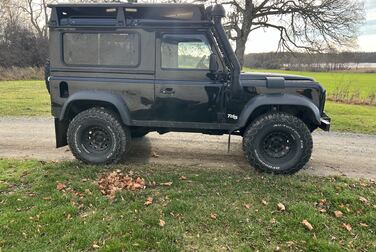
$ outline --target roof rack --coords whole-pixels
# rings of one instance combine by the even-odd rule
[[[153,20],[157,24],[166,23],[179,23],[183,24],[188,23],[208,23],[210,19],[203,5],[189,4],[143,4],[121,3],[109,3],[107,4],[55,4],[47,5],[52,8],[51,17],[49,23],[49,27],[96,27],[101,26],[105,27],[134,26],[144,24],[151,24]]]

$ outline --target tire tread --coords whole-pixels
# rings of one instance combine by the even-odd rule
[[[90,164],[98,164],[96,165],[105,164],[113,164],[119,162],[122,158],[123,154],[129,149],[128,147],[130,144],[130,139],[131,139],[129,131],[127,127],[122,125],[117,115],[111,111],[106,109],[97,107],[94,107],[77,114],[70,123],[68,128],[67,137],[68,144],[73,155],[79,160],[85,163]],[[119,140],[119,144],[117,145],[113,155],[104,162],[92,162],[82,157],[78,151],[75,147],[74,140],[74,129],[79,125],[85,121],[89,120],[92,119],[96,119],[103,120],[114,128],[115,135]]]
[[[303,121],[296,117],[290,114],[281,112],[273,112],[261,116],[248,126],[244,133],[243,140],[243,148],[246,157],[250,164],[257,170],[263,172],[279,174],[291,174],[295,173],[304,167],[305,165],[310,159],[312,153],[313,145],[312,137],[308,128]],[[288,169],[283,170],[279,171],[273,170],[265,166],[258,160],[256,156],[252,150],[252,145],[257,135],[265,125],[276,122],[279,123],[285,123],[289,125],[294,127],[298,132],[302,133],[301,136],[305,144],[302,155],[298,163],[294,166]]]

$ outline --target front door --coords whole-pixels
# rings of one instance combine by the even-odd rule
[[[209,72],[209,57],[216,50],[212,45],[210,37],[205,33],[184,33],[178,34],[165,32],[161,32],[156,41],[156,72],[155,89],[154,120],[160,121],[177,122],[183,122],[210,123],[216,123],[221,101],[220,93],[223,88],[223,83],[219,83],[211,79],[207,75]]]

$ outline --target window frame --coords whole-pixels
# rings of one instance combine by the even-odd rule
[[[78,67],[99,68],[116,68],[120,69],[131,68],[138,68],[141,64],[141,34],[137,31],[99,31],[82,30],[78,31],[69,31],[61,32],[60,37],[60,41],[61,45],[60,48],[60,52],[61,62],[62,62],[64,66],[73,67]],[[99,34],[103,33],[112,34],[136,34],[138,38],[138,44],[137,42],[138,50],[137,55],[138,59],[136,65],[109,65],[87,64],[74,64],[68,63],[65,61],[64,54],[65,50],[64,43],[64,35],[68,33],[69,34],[77,33],[82,34]]]
[[[156,48],[156,50],[159,50],[159,67],[161,71],[185,71],[190,72],[194,71],[205,72],[209,72],[209,66],[208,69],[190,68],[166,68],[162,67],[162,50],[163,36],[168,35],[202,35],[205,37],[209,44],[210,49],[212,53],[217,53],[217,50],[215,44],[210,37],[207,32],[194,32],[184,33],[180,32],[174,33],[175,32],[165,31],[167,32],[162,32],[159,37],[160,42],[159,44],[159,48]]]

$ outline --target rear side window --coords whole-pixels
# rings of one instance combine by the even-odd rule
[[[63,38],[63,52],[64,62],[69,65],[107,66],[136,67],[139,63],[139,35],[136,33],[121,33],[123,34],[113,33],[64,33]]]
[[[167,69],[186,69],[209,70],[209,59],[212,52],[210,45],[205,35],[201,34],[195,34],[189,35],[183,34],[179,35],[175,34],[166,34],[162,36],[161,51],[161,62],[162,68]]]

